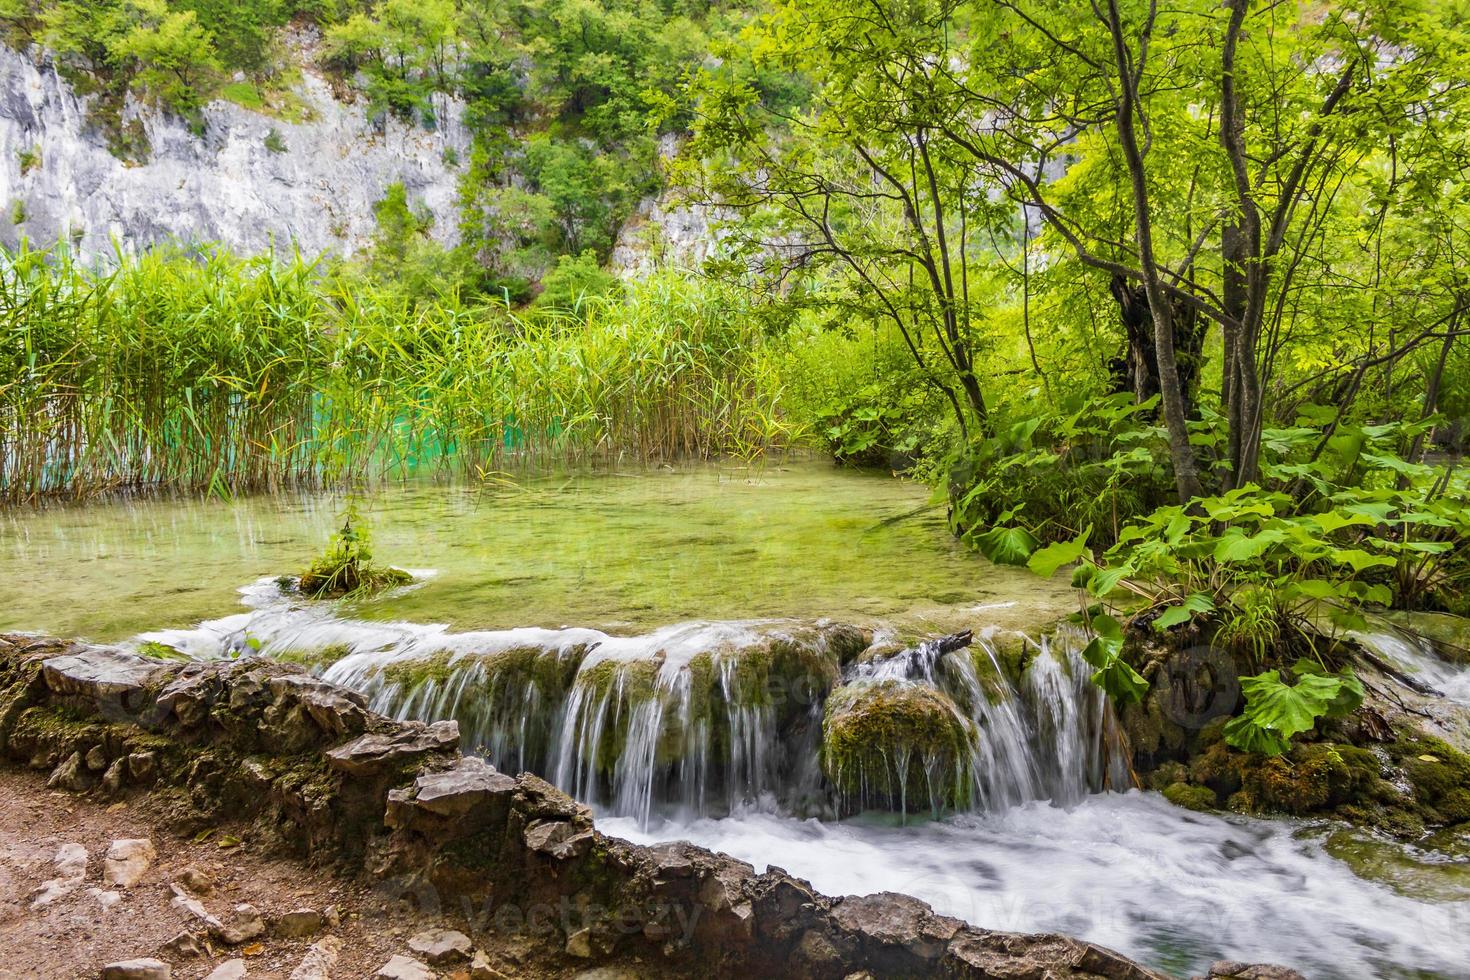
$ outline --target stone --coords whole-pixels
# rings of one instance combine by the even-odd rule
[[[449,720],[425,724],[418,722],[404,723],[399,731],[392,734],[366,734],[325,753],[329,766],[335,770],[356,776],[372,775],[397,768],[430,753],[453,751],[459,746],[459,730],[457,721]]]
[[[327,927],[331,928],[335,928],[340,924],[341,918],[341,913],[336,905],[329,905],[323,911],[323,918]]]
[[[212,917],[206,920],[207,928],[211,935],[224,944],[232,946],[239,945],[262,935],[265,931],[265,924],[260,913],[252,904],[238,904],[224,920]]]
[[[156,856],[156,850],[149,839],[121,839],[112,842],[104,857],[103,879],[107,884],[119,887],[132,887],[144,877]]]
[[[302,938],[320,931],[324,923],[323,915],[314,909],[300,908],[276,916],[272,923],[272,932],[277,936],[285,938]]]
[[[435,980],[435,975],[429,968],[419,961],[406,956],[394,955],[372,975],[372,980]]]
[[[1209,980],[1306,980],[1302,973],[1281,966],[1268,964],[1250,964],[1232,961],[1216,961],[1211,967],[1208,976]]]
[[[201,902],[191,896],[176,884],[169,884],[174,896],[170,903],[171,906],[186,912],[198,919],[207,922],[212,918]]]
[[[469,937],[458,931],[443,929],[431,929],[416,934],[409,939],[408,946],[411,951],[436,966],[448,965],[469,960],[473,949],[473,944]]]
[[[89,888],[87,894],[96,900],[103,909],[109,908],[121,901],[121,896],[119,892],[115,891],[107,891],[96,888]]]
[[[936,914],[926,903],[906,895],[885,892],[867,896],[842,898],[832,909],[833,918],[839,927],[878,947],[900,947],[919,960],[930,961],[939,959],[945,952],[949,943],[963,927],[961,920]]]
[[[436,815],[451,818],[464,816],[478,806],[497,798],[508,798],[516,790],[516,780],[498,770],[478,757],[469,756],[459,759],[451,769],[421,775],[415,780],[413,802],[418,808]]]
[[[212,876],[192,865],[181,870],[175,878],[177,882],[190,892],[200,895],[206,895],[212,892],[215,883]]]
[[[73,892],[84,881],[88,860],[88,853],[83,845],[73,842],[62,844],[53,858],[53,865],[56,871],[56,876],[42,883],[32,894],[31,909],[40,909]]]
[[[126,760],[129,778],[135,783],[145,784],[153,780],[156,770],[156,756],[154,752],[146,751],[127,755]]]
[[[493,966],[484,952],[476,950],[469,966],[469,974],[470,980],[510,980],[507,976]]]
[[[102,980],[171,980],[171,967],[166,963],[156,959],[140,958],[124,961],[114,962],[103,967],[101,973]]]
[[[121,791],[125,782],[127,763],[125,758],[118,757],[107,769],[102,778],[102,785],[108,794],[116,796]]]
[[[570,822],[559,821],[540,821],[529,826],[523,833],[523,839],[527,848],[534,852],[546,854],[561,861],[584,854],[594,840],[594,833],[590,830],[577,831]]]
[[[108,759],[104,746],[98,745],[89,749],[85,756],[85,763],[88,769],[94,772],[100,772],[108,767]]]
[[[287,700],[296,702],[321,732],[339,739],[363,731],[368,719],[367,701],[361,694],[304,673],[279,675],[271,678],[268,685],[271,692],[280,700]]]
[[[88,783],[83,766],[82,752],[74,752],[55,768],[49,778],[47,784],[48,788],[80,792],[88,788]]]
[[[574,932],[569,936],[565,946],[566,953],[571,956],[584,959],[590,958],[593,953],[591,941],[591,928],[583,928]]]
[[[311,946],[302,960],[290,975],[289,980],[330,980],[332,971],[335,967],[342,948],[342,940],[333,936],[326,936]]]
[[[134,709],[139,706],[135,702],[146,690],[171,674],[174,668],[138,656],[98,647],[82,648],[74,653],[45,660],[42,664],[42,673],[49,688],[57,694],[89,698],[104,708]]]
[[[1167,976],[1150,971],[1142,967],[1118,953],[1093,944],[1085,944],[1081,948],[1073,965],[1076,969],[1108,978],[1112,980],[1167,980]]]
[[[247,975],[247,968],[245,960],[237,958],[223,962],[207,975],[203,980],[241,980]]]
[[[205,956],[205,950],[197,938],[191,933],[185,931],[178,934],[163,944],[159,950],[173,958],[186,959],[199,958]]]

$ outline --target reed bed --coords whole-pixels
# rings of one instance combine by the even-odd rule
[[[22,250],[0,256],[0,502],[15,503],[60,494],[79,496],[124,489],[176,489],[234,493],[409,476],[429,469],[473,476],[521,462],[548,463],[756,456],[787,444],[794,434],[781,412],[781,392],[758,329],[738,295],[672,275],[632,286],[625,300],[592,307],[581,316],[512,314],[500,308],[444,301],[422,304],[361,278],[353,269],[295,255],[242,259],[218,250],[165,250],[118,259],[105,270],[83,267],[63,251]]]

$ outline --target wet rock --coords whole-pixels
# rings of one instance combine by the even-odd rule
[[[321,913],[308,907],[287,912],[275,917],[272,923],[272,931],[274,935],[285,938],[300,938],[311,935],[321,930],[323,923],[323,917]]]
[[[199,895],[207,895],[211,893],[215,883],[213,877],[207,873],[191,865],[186,867],[179,872],[175,879],[182,886],[190,892]]]
[[[171,980],[171,966],[157,959],[141,958],[111,963],[103,967],[101,973],[102,980]]]
[[[1080,950],[1073,964],[1076,969],[1114,980],[1169,980],[1168,976],[1146,969],[1114,951],[1091,944],[1085,944]]]
[[[163,944],[159,950],[172,958],[185,959],[199,958],[205,956],[205,950],[197,938],[191,933],[185,931],[178,934]]]
[[[74,752],[54,769],[47,782],[48,788],[79,792],[86,790],[89,784],[84,768],[82,752]]]
[[[45,660],[42,665],[42,672],[49,689],[58,694],[91,699],[101,707],[135,708],[140,706],[140,697],[149,687],[157,684],[172,673],[173,668],[141,657],[112,650],[94,647],[81,649],[74,653]]]
[[[372,975],[372,980],[435,980],[435,975],[429,968],[419,961],[402,955],[395,955]]]
[[[82,844],[71,842],[62,845],[52,859],[56,873],[54,877],[42,883],[32,894],[31,909],[40,909],[71,893],[82,884],[85,877],[88,860],[88,853]]]
[[[98,902],[103,909],[107,909],[121,901],[121,896],[119,892],[115,891],[108,891],[96,888],[89,888],[87,894]]]
[[[1278,965],[1262,964],[1249,964],[1232,961],[1217,961],[1211,965],[1207,980],[1307,980],[1301,973]]]
[[[591,829],[579,831],[570,822],[559,821],[539,821],[527,827],[523,834],[524,843],[528,850],[550,856],[558,860],[566,860],[582,855],[590,848],[595,836]]]
[[[144,877],[156,856],[154,845],[147,839],[121,839],[112,842],[104,858],[103,878],[107,884],[124,888],[133,886]]]
[[[244,959],[232,959],[220,964],[206,976],[203,980],[241,980],[247,975],[247,967]]]
[[[867,896],[842,898],[832,909],[833,919],[840,928],[856,935],[866,949],[881,950],[886,948],[901,949],[919,961],[934,961],[943,956],[950,942],[963,927],[961,920],[936,914],[926,903],[912,897],[890,892]]]
[[[409,939],[408,946],[411,951],[436,966],[448,965],[469,960],[473,949],[473,942],[464,934],[454,930],[432,929],[418,933]]]
[[[401,767],[431,753],[457,750],[459,743],[459,729],[456,721],[450,720],[426,724],[416,722],[404,724],[399,731],[389,734],[366,734],[326,753],[328,763],[333,769],[355,776],[370,775]]]
[[[223,920],[211,917],[206,921],[209,932],[220,942],[230,946],[239,945],[262,935],[265,931],[265,924],[260,913],[252,904],[238,904]]]
[[[311,946],[302,960],[290,975],[289,980],[330,980],[332,971],[335,967],[342,948],[342,941],[335,936],[327,936]]]

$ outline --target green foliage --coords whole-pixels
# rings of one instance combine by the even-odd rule
[[[474,476],[524,460],[555,461],[734,456],[750,459],[791,442],[779,380],[746,296],[667,275],[630,285],[623,300],[596,305],[583,320],[553,313],[515,315],[496,299],[482,306],[453,295],[411,301],[396,284],[377,284],[354,267],[267,255],[244,261],[218,250],[187,255],[162,250],[127,259],[103,274],[74,263],[65,250],[49,253],[22,250],[0,261],[0,433],[0,496],[10,501],[115,488],[183,488],[228,493],[302,485],[339,484],[439,470]]]
[[[28,148],[23,148],[17,152],[17,157],[20,173],[22,177],[39,168],[42,162],[40,146],[35,145]]]
[[[558,260],[557,264],[542,280],[542,291],[536,301],[536,306],[578,317],[584,316],[592,304],[616,299],[621,291],[621,284],[617,277],[603,270],[598,263],[595,254],[589,250],[575,257],[564,255]]]
[[[302,574],[296,584],[299,591],[312,598],[345,597],[358,598],[392,587],[407,584],[412,580],[409,574],[398,569],[374,564],[369,529],[354,501],[349,501],[340,518],[341,526],[331,537],[324,552]]]
[[[1317,663],[1300,661],[1291,668],[1296,681],[1290,685],[1284,683],[1278,670],[1269,670],[1256,676],[1241,678],[1241,686],[1246,698],[1245,711],[1225,725],[1225,741],[1238,749],[1273,756],[1286,752],[1293,736],[1312,730],[1320,718],[1342,718],[1362,704],[1364,687],[1348,667],[1335,674],[1325,673]]]
[[[287,146],[282,135],[278,129],[272,128],[265,137],[264,144],[267,150],[277,154],[287,152]]]
[[[1141,701],[1149,689],[1149,684],[1123,657],[1124,636],[1121,624],[1111,616],[1099,614],[1091,618],[1093,637],[1082,653],[1083,659],[1095,669],[1090,680],[1118,704],[1135,703]]]

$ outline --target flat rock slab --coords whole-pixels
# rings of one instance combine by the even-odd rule
[[[143,958],[111,963],[103,967],[101,973],[101,980],[171,980],[171,968],[168,964],[156,959]]]
[[[422,775],[416,779],[414,801],[418,807],[434,814],[447,817],[462,816],[478,805],[497,796],[509,796],[514,793],[517,784],[514,778],[499,771],[479,757],[468,756],[459,760],[454,767],[444,771]]]
[[[289,980],[331,980],[331,974],[336,965],[342,949],[342,940],[333,936],[327,936],[310,947],[300,963],[290,975]]]
[[[407,956],[395,955],[374,974],[372,980],[435,980],[436,974],[421,962]]]
[[[408,942],[409,949],[414,953],[421,956],[431,964],[441,966],[469,960],[473,951],[473,944],[468,936],[458,931],[443,929],[431,929],[412,936]]]
[[[247,967],[244,959],[233,959],[222,963],[207,975],[203,980],[241,980],[247,975]]]
[[[458,748],[460,735],[457,721],[447,720],[426,725],[421,723],[407,723],[397,732],[390,734],[366,734],[326,753],[328,764],[334,769],[352,775],[368,775],[396,768],[427,754],[453,751]]]
[[[134,697],[173,672],[174,668],[147,658],[102,648],[90,648],[43,661],[42,672],[48,686],[55,693],[74,696],[88,696],[98,700]]]

